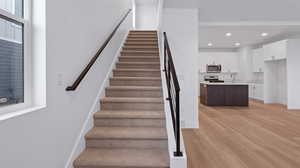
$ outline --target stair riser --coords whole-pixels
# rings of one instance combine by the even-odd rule
[[[159,53],[157,52],[153,52],[149,53],[145,52],[134,52],[126,51],[122,51],[121,54],[121,56],[159,56]]]
[[[94,123],[96,127],[97,126],[102,127],[100,126],[107,127],[165,127],[165,120],[163,119],[115,119],[105,118],[101,119],[97,118],[98,119],[94,119]]]
[[[114,79],[110,79],[110,85],[113,86],[161,86],[161,81],[157,80],[130,80]]]
[[[119,61],[122,62],[155,62],[159,64],[160,59],[158,58],[160,57],[153,57],[149,56],[148,58],[146,57],[140,57],[142,58],[134,57],[121,57],[123,56],[119,57]]]
[[[117,68],[126,69],[152,69],[159,70],[160,68],[160,64],[121,64],[117,63],[116,66]]]
[[[137,51],[150,51],[157,52],[158,50],[158,48],[154,47],[150,48],[149,46],[148,48],[146,47],[141,48],[143,47],[132,46],[134,47],[123,47],[123,51],[125,51],[125,52],[134,50]]]
[[[159,111],[163,110],[163,104],[157,103],[139,103],[141,102],[136,103],[130,102],[131,103],[114,102],[101,102],[101,109],[106,110],[131,110],[138,111],[136,110],[153,111]]]
[[[131,30],[128,32],[133,33],[157,33],[157,31],[155,30]]]
[[[157,36],[153,35],[130,35],[126,38],[129,39],[147,39],[156,40],[159,38]]]
[[[127,38],[126,41],[138,41],[138,42],[142,41],[149,42],[153,42],[157,43],[158,42],[157,38]]]
[[[141,37],[140,36],[146,37],[150,37],[148,36],[153,37],[157,37],[157,33],[129,33],[128,37],[129,36],[135,36],[133,37],[137,36]]]
[[[134,42],[128,42],[124,44],[124,47],[131,46],[147,46],[148,47],[149,46],[156,47],[159,45],[156,43],[148,43]]]
[[[127,39],[125,43],[153,43],[157,45],[158,45],[158,41],[157,40],[153,40],[139,39]]]
[[[157,36],[157,32],[130,32],[129,35],[150,35]]]
[[[134,31],[136,32],[132,31],[128,34],[131,35],[131,34],[136,35],[157,35],[157,32],[151,32],[147,31],[149,32],[141,31]]]
[[[160,90],[120,90],[106,89],[106,96],[109,97],[150,97],[155,98],[162,97],[162,91]]]
[[[135,71],[115,71],[113,72],[114,76],[119,77],[160,77],[160,73],[159,71],[151,72]]]
[[[157,35],[135,35],[129,34],[131,35],[127,36],[127,39],[152,39],[157,40]]]
[[[87,147],[92,148],[123,148],[144,149],[167,149],[167,147],[168,145],[166,140],[165,139],[159,140],[149,140],[145,139],[141,140],[133,140],[119,139],[121,140],[115,139],[87,139],[86,142]]]

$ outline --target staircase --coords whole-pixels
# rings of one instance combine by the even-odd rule
[[[74,162],[74,168],[169,168],[169,162],[167,136],[165,125],[164,104],[163,106],[158,43],[157,31],[130,31],[120,56],[115,70],[113,70],[113,76],[110,80],[110,85],[106,90],[106,95],[101,101],[101,111],[94,114],[94,128],[87,133],[85,137],[86,141],[86,148]]]

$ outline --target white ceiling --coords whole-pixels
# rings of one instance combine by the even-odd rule
[[[158,0],[136,0],[134,1],[136,5],[156,5],[158,2]]]
[[[237,42],[241,43],[241,46],[253,45],[257,45],[283,39],[287,37],[293,36],[296,34],[300,34],[300,0],[164,0],[164,8],[195,8],[199,9],[199,18],[200,30],[199,32],[200,48],[229,49],[237,48],[234,44]],[[224,36],[226,32],[231,32],[233,35],[229,38]],[[262,31],[270,34],[265,38],[261,36]],[[213,43],[213,47],[207,47],[209,42]],[[281,25],[296,25],[294,26],[279,26]]]
[[[250,26],[250,25],[239,26],[233,25],[235,26],[199,26],[200,31],[199,32],[199,42],[200,48],[217,49],[229,49],[240,48],[235,46],[235,43],[239,43],[242,45],[239,47],[248,46],[254,46],[280,40],[297,36],[300,36],[300,26],[265,26],[267,25],[262,26],[254,25]],[[264,32],[270,34],[264,38],[260,35]],[[232,36],[228,37],[224,35],[229,32],[232,33]],[[207,43],[213,43],[213,46],[209,47]]]
[[[164,0],[164,7],[169,8],[198,8],[200,5],[200,1],[202,0]]]
[[[164,0],[164,8],[199,8],[199,20],[203,22],[208,22],[241,21],[300,21],[300,0]]]

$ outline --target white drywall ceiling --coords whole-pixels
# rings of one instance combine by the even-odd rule
[[[199,8],[199,17],[200,21],[205,22],[224,22],[245,21],[300,21],[300,0],[224,0],[176,0],[164,0],[164,8]]]
[[[238,47],[253,45],[257,45],[271,42],[289,37],[300,36],[300,26],[279,26],[273,25],[265,26],[267,25],[262,26],[256,25],[246,25],[248,26],[242,25],[239,26],[235,25],[232,26],[199,26],[199,42],[200,48],[224,49],[233,48],[239,48],[234,44],[238,42],[242,45]],[[260,36],[264,31],[270,35],[264,37]],[[230,37],[224,35],[229,32],[232,34]],[[214,45],[209,47],[207,43],[211,43]]]
[[[138,5],[156,5],[158,2],[158,0],[135,0],[135,4]]]

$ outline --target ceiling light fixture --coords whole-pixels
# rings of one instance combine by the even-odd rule
[[[241,44],[237,42],[236,44],[235,42],[235,46],[240,46]]]
[[[260,35],[264,37],[268,36],[268,33],[265,33],[265,32]]]
[[[209,47],[213,46],[213,45],[210,41],[208,44]]]
[[[229,32],[225,34],[227,37],[233,36],[231,35],[233,34]]]

